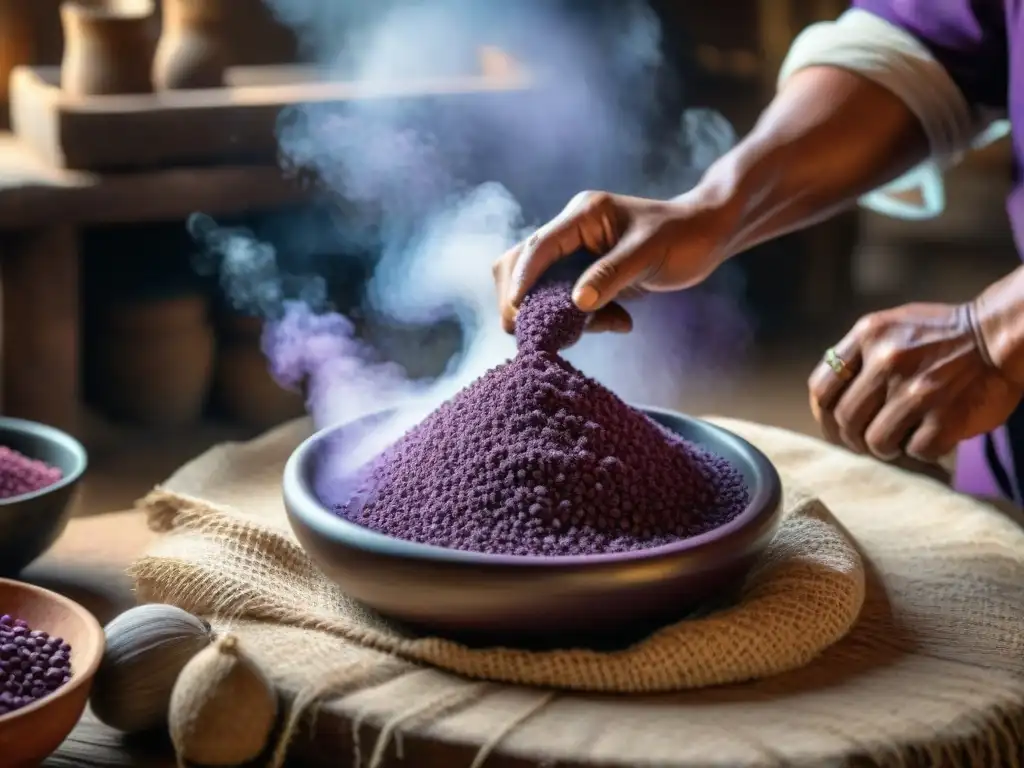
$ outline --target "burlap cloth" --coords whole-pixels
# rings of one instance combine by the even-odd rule
[[[291,733],[317,705],[349,718],[357,753],[378,765],[404,733],[468,746],[466,765],[493,752],[562,764],[711,766],[802,764],[1017,765],[1024,686],[1020,653],[1024,611],[1024,536],[1015,525],[985,505],[955,494],[935,483],[776,429],[723,419],[713,420],[760,446],[776,463],[791,488],[809,488],[824,504],[799,492],[787,494],[787,520],[737,606],[664,629],[633,647],[609,654],[580,650],[536,654],[512,649],[466,649],[438,638],[407,638],[347,599],[317,572],[291,537],[277,488],[284,459],[310,429],[305,422],[289,425],[248,444],[221,445],[188,465],[144,501],[152,525],[166,534],[132,569],[140,599],[178,604],[235,631],[294,706],[275,761],[279,763]],[[738,681],[745,683],[658,696],[601,697],[589,691],[667,691]],[[363,722],[378,731],[373,743],[361,744]],[[493,681],[556,687],[558,692]]]

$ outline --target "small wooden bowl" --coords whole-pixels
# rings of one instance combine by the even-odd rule
[[[12,580],[0,579],[0,613],[25,620],[31,628],[44,631],[55,637],[61,637],[71,645],[71,680],[55,692],[22,709],[0,717],[0,763],[5,768],[34,768],[59,747],[78,722],[85,708],[94,677],[103,655],[105,640],[103,628],[90,612],[70,599],[43,588]]]

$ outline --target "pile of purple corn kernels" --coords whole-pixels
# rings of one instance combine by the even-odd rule
[[[0,619],[0,716],[16,711],[57,690],[71,679],[71,647],[61,638],[52,638],[44,631],[31,629],[25,621],[4,614]]]
[[[26,456],[6,446],[0,446],[0,500],[37,491],[56,483],[63,477],[60,469]]]
[[[677,437],[566,362],[557,352],[578,341],[587,319],[572,303],[569,285],[551,285],[534,291],[523,303],[516,322],[517,357],[490,371],[445,403],[383,453],[371,467],[351,500],[335,512],[370,529],[406,540],[455,549],[507,555],[588,555],[648,549],[704,533],[733,519],[748,504],[748,492],[741,474],[723,459]]]

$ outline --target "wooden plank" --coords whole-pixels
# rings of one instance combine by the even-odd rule
[[[41,768],[174,768],[178,765],[167,739],[163,734],[130,738],[100,723],[88,709],[73,731],[55,753],[43,762]]]
[[[15,134],[52,166],[83,170],[101,170],[160,167],[208,162],[273,161],[277,150],[275,130],[281,111],[296,104],[329,105],[357,101],[380,102],[439,99],[451,101],[492,97],[529,90],[531,80],[517,68],[492,67],[487,73],[469,76],[371,82],[339,82],[308,76],[299,82],[283,83],[267,74],[264,84],[250,73],[233,79],[243,84],[216,89],[172,91],[146,94],[76,98],[60,91],[58,69],[50,67],[20,67],[13,71],[10,84],[11,122]]]
[[[297,183],[285,177],[276,165],[188,168],[106,175],[55,168],[12,135],[0,133],[0,229],[19,229],[31,226],[44,226],[55,221],[79,224],[109,224],[180,220],[199,210],[215,215],[227,215],[246,210],[268,209],[301,202],[308,193]]]

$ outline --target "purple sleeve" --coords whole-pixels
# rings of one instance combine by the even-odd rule
[[[872,13],[905,30],[917,38],[945,68],[971,105],[998,108],[1006,108],[1009,73],[1005,0],[853,0],[853,7]]]

